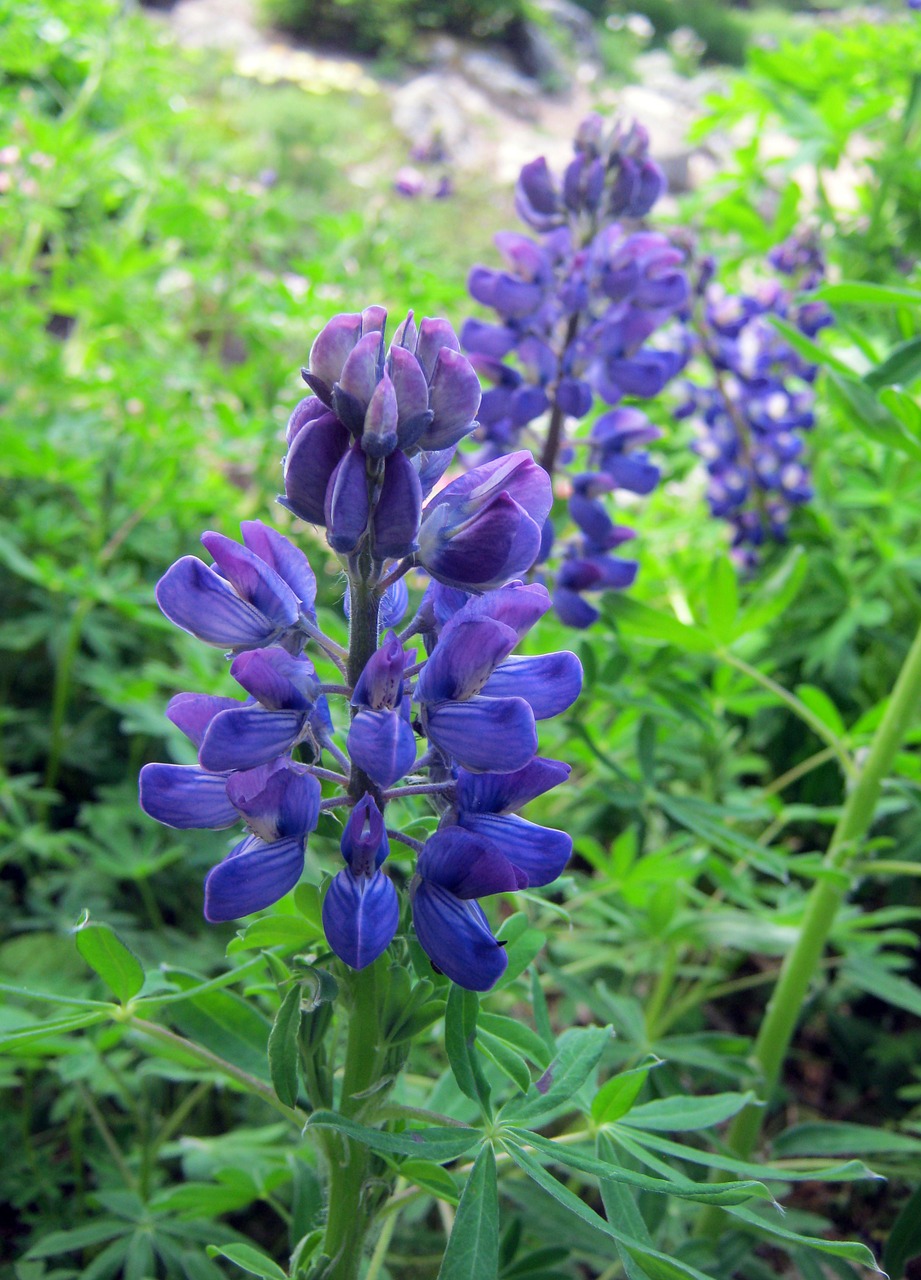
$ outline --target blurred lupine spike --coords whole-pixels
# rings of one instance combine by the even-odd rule
[[[554,880],[572,850],[568,836],[521,820],[513,811],[566,778],[567,767],[538,759],[536,722],[570,708],[581,690],[582,667],[571,652],[514,658],[514,647],[551,605],[545,586],[514,580],[538,558],[552,502],[550,478],[526,450],[491,458],[432,493],[454,458],[457,443],[475,427],[480,384],[446,320],[405,318],[386,350],[384,310],[374,307],[332,319],[313,344],[305,377],[314,394],[301,401],[288,420],[284,505],[297,516],[325,528],[328,547],[338,555],[348,582],[343,604],[351,624],[348,650],[318,628],[315,577],[305,557],[287,538],[255,520],[242,524],[243,545],[215,531],[202,536],[215,566],[187,556],[166,572],[157,589],[162,610],[180,627],[229,651],[231,672],[247,699],[185,693],[173,698],[167,715],[198,749],[198,765],[148,764],[141,773],[140,800],[146,813],[171,827],[224,829],[243,822],[247,833],[205,880],[205,915],[224,922],[270,906],[295,886],[304,868],[306,841],[325,807],[349,807],[340,843],[345,864],[328,883],[321,913],[328,944],[346,965],[361,970],[393,942],[401,916],[397,888],[381,868],[391,849],[383,811],[393,797],[432,796],[441,824],[425,845],[393,832],[410,850],[422,848],[412,889],[417,936],[438,970],[469,989],[486,990],[503,974],[507,960],[475,898]],[[424,567],[434,580],[402,638],[392,630],[408,606],[407,571]],[[618,541],[612,523],[585,515],[599,545]],[[304,647],[339,668],[330,684],[322,680]],[[419,662],[403,645],[407,636],[420,635],[426,656]],[[609,487],[603,477],[588,478],[585,501]],[[343,792],[321,801],[320,779]],[[330,698],[346,704],[334,721]],[[536,348],[528,356],[539,366],[545,355]]]
[[[624,396],[652,399],[682,369],[688,350],[678,327],[665,346],[650,348],[648,340],[683,311],[690,295],[681,250],[664,235],[635,227],[665,191],[665,176],[649,155],[649,135],[637,122],[608,125],[594,114],[581,122],[574,141],[574,157],[558,182],[542,157],[523,166],[516,189],[516,210],[537,237],[502,231],[494,238],[506,267],[473,266],[467,283],[472,298],[496,312],[497,324],[468,318],[460,333],[477,371],[489,385],[483,396],[475,437],[481,445],[480,459],[491,459],[518,449],[525,429],[533,436],[534,423],[549,413],[539,462],[552,475],[566,465],[573,452],[566,439],[573,422],[589,415],[599,398],[622,413],[641,413],[621,406]],[[614,526],[601,499],[619,488],[646,495],[655,487],[660,473],[639,446],[656,438],[657,431],[643,416],[644,430],[601,445],[592,440],[589,461],[601,477],[591,494],[577,494],[569,510],[575,532],[565,534],[557,558],[594,565],[593,571],[558,579],[555,600],[561,617],[572,626],[589,626],[599,614],[580,594],[629,585],[637,569],[608,556],[607,529]],[[542,565],[553,561],[552,528],[541,522],[542,538],[534,558]]]
[[[743,569],[754,570],[765,542],[784,542],[793,509],[813,496],[809,473],[801,458],[805,445],[803,433],[813,428],[814,381],[818,367],[807,362],[770,322],[778,316],[810,338],[832,320],[826,304],[813,300],[797,301],[797,293],[818,287],[824,276],[823,256],[813,235],[793,236],[769,252],[767,262],[783,279],[765,279],[751,294],[729,295],[715,282],[712,261],[703,261],[696,291],[698,300],[691,325],[705,370],[704,380],[689,381],[677,416],[692,418],[699,434],[694,446],[708,474],[708,500],[712,516],[727,520],[732,528],[732,555]]]

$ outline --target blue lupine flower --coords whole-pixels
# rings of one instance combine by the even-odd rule
[[[231,674],[246,690],[253,700],[219,712],[210,722],[203,736],[199,752],[199,761],[204,768],[215,771],[253,768],[289,751],[301,742],[322,744],[330,729],[328,705],[320,691],[314,666],[305,656],[295,657],[278,648],[243,652],[231,663]]]
[[[204,533],[201,540],[216,561],[212,568],[196,557],[183,557],[169,569],[155,588],[160,609],[172,622],[208,643],[233,651],[280,644],[297,653],[304,643],[303,621],[315,619],[316,580],[304,554],[280,534],[257,520],[242,523],[243,546],[218,533]]]
[[[456,826],[438,830],[425,844],[419,857],[411,890],[414,926],[420,944],[436,968],[466,989],[489,990],[504,973],[508,962],[502,946],[494,937],[481,907],[476,899],[501,892],[513,891],[526,885],[526,877],[519,876],[512,865],[493,844]]]
[[[567,652],[535,658],[510,658],[521,635],[532,624],[535,604],[542,613],[551,604],[545,588],[495,591],[468,601],[444,625],[415,689],[423,731],[434,745],[468,771],[511,772],[524,767],[535,755],[537,744],[535,720],[559,714],[573,703],[581,690],[582,669],[575,655]]]
[[[530,569],[539,555],[541,530],[553,502],[549,478],[526,451],[521,451],[470,470],[435,494],[426,508],[420,529],[418,562],[434,577],[449,586],[471,586],[480,589],[496,586]]]
[[[378,787],[387,788],[412,769],[416,756],[415,739],[409,719],[409,699],[404,699],[404,674],[407,658],[395,633],[390,632],[363,670],[352,695],[351,704],[355,711],[348,734],[347,749],[352,760]],[[408,656],[410,663],[415,654]]]
[[[579,127],[574,144],[575,156],[558,183],[542,158],[523,167],[516,190],[516,209],[541,238],[503,232],[495,238],[506,268],[473,267],[468,280],[470,295],[496,313],[497,324],[468,319],[461,332],[462,343],[488,387],[483,396],[476,435],[487,460],[516,448],[523,429],[550,412],[540,462],[551,474],[574,454],[566,443],[567,423],[588,415],[598,397],[616,408],[613,415],[639,413],[620,404],[625,396],[648,398],[658,395],[687,359],[687,343],[681,337],[652,348],[648,339],[685,308],[689,294],[682,251],[661,234],[645,230],[626,231],[614,218],[642,219],[666,188],[662,172],[648,154],[649,137],[639,124],[606,131],[600,116],[591,116]],[[608,503],[600,499],[618,488],[648,494],[658,481],[658,468],[625,437],[618,441],[610,429],[605,440],[592,436],[590,462],[600,470],[590,501],[577,492],[569,513],[581,532],[564,546],[567,560],[602,560],[609,548],[585,529],[585,519],[602,521]],[[582,592],[628,585],[632,578],[617,561],[574,576],[570,567],[558,581],[554,598],[564,619],[573,625],[588,626],[599,613],[580,597]],[[544,524],[538,561],[543,564],[551,558],[555,529]],[[641,414],[646,441],[658,433]]]
[[[694,446],[708,472],[708,501],[712,515],[727,520],[733,528],[732,555],[744,568],[754,568],[766,540],[784,541],[792,509],[812,498],[809,472],[801,460],[804,444],[801,433],[814,426],[812,384],[817,373],[770,322],[770,315],[780,316],[810,337],[832,320],[827,308],[820,302],[794,303],[793,292],[777,281],[766,281],[750,295],[731,296],[712,282],[712,272],[707,266],[700,292],[697,324],[700,352],[714,373],[711,386],[688,382],[686,401],[679,407],[678,416],[693,416],[699,434]],[[824,270],[821,254],[811,237],[793,237],[771,251],[767,261],[783,275],[792,277],[796,288],[814,288],[820,283]]]
[[[392,798],[429,793],[442,816],[442,827],[420,853],[413,895],[418,937],[438,967],[465,986],[486,989],[507,963],[475,899],[524,885],[549,883],[569,857],[569,837],[518,819],[513,809],[565,778],[566,767],[537,759],[536,722],[570,707],[581,687],[581,667],[572,653],[513,657],[518,642],[551,604],[545,586],[513,580],[539,557],[551,501],[549,478],[527,453],[495,458],[436,489],[454,459],[457,442],[472,429],[480,395],[476,376],[445,320],[405,320],[385,352],[382,307],[330,321],[313,345],[305,378],[314,394],[299,403],[289,421],[284,503],[301,518],[322,526],[349,579],[344,605],[360,599],[363,616],[352,620],[350,651],[321,632],[314,609],[316,584],[306,559],[288,540],[258,521],[244,522],[242,546],[217,533],[203,535],[215,566],[187,556],[165,573],[157,592],[162,609],[179,627],[230,652],[230,673],[248,696],[244,700],[183,692],[172,699],[167,714],[198,749],[198,765],[149,764],[141,771],[140,798],[145,812],[172,827],[224,829],[243,821],[249,832],[206,877],[206,918],[224,922],[270,906],[295,886],[304,868],[305,842],[324,808],[350,806],[340,843],[345,865],[327,885],[322,916],[329,946],[354,969],[369,965],[390,945],[400,918],[396,888],[380,868],[390,849],[383,811]],[[419,611],[400,636],[391,629],[371,652],[374,635],[400,621],[408,602],[404,574],[417,565],[434,576]],[[344,752],[337,743],[329,696],[348,701]],[[614,542],[606,525],[587,509],[582,518],[603,551]],[[338,674],[325,684],[304,649],[311,640]],[[419,663],[403,641],[420,634],[427,654]],[[482,769],[503,782],[480,789],[474,777]],[[321,801],[319,778],[345,790]],[[417,760],[415,734],[420,728],[429,741]],[[527,354],[537,368],[545,358],[537,346]],[[391,790],[408,773],[412,785]],[[391,832],[413,849],[418,842]]]
[[[375,960],[392,941],[399,921],[399,902],[393,882],[379,869],[389,854],[389,844],[382,815],[373,798],[366,793],[352,810],[343,832],[340,847],[347,866],[332,878],[323,902],[322,919],[327,939],[334,952],[354,969],[362,969]]]
[[[243,819],[252,833],[237,844],[206,879],[205,914],[210,921],[232,920],[272,904],[297,883],[303,869],[306,838],[318,823],[320,786],[306,768],[282,757],[256,769],[228,774],[211,774],[195,767],[154,764],[145,766],[141,775],[141,805],[150,816],[173,827],[223,828]]]

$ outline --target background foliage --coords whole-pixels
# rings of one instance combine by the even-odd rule
[[[291,531],[275,497],[282,434],[311,338],[331,313],[374,302],[462,319],[469,263],[491,260],[490,234],[509,221],[509,195],[465,177],[451,203],[400,203],[389,187],[399,148],[376,98],[261,88],[180,54],[155,25],[104,0],[0,2],[0,367],[0,543],[2,756],[0,760],[0,978],[7,986],[0,1196],[12,1208],[6,1255],[19,1280],[164,1276],[277,1275],[323,1220],[318,1160],[289,1112],[268,1042],[290,971],[309,984],[322,949],[317,888],[337,831],[321,825],[306,883],[274,913],[235,930],[203,925],[200,880],[225,847],[220,835],[163,831],[136,810],[136,771],[149,758],[186,758],[161,708],[177,688],[218,689],[223,663],[169,629],[152,602],[156,578],[209,527],[233,534],[240,518],[264,517]],[[890,22],[844,26],[751,52],[748,67],[695,130],[738,129],[733,162],[678,214],[744,283],[749,262],[808,218],[822,238],[839,283],[825,291],[837,320],[813,355],[823,366],[812,452],[817,495],[755,579],[739,581],[718,523],[708,521],[686,428],[655,403],[666,482],[641,510],[641,581],[584,637],[547,622],[539,648],[578,647],[588,677],[582,702],[541,739],[544,752],[574,764],[574,785],[534,806],[534,819],[572,831],[578,854],[558,891],[501,903],[512,976],[484,1003],[465,1096],[451,1038],[470,1010],[437,1004],[420,1020],[399,1102],[472,1124],[485,1083],[526,1129],[550,1129],[501,1165],[501,1276],[775,1275],[784,1249],[797,1275],[852,1274],[874,1254],[896,1276],[917,1252],[917,1158],[921,1146],[917,950],[921,853],[917,724],[888,781],[769,1119],[761,1173],[789,1212],[740,1207],[715,1235],[701,1235],[696,1206],[600,1177],[591,1159],[676,1180],[727,1168],[723,1125],[757,1083],[749,1054],[781,956],[789,949],[846,792],[846,774],[869,744],[921,613],[921,412],[917,409],[921,67],[917,25],[897,14]],[[385,1222],[377,1274],[435,1276],[463,1187],[489,1188],[491,1154],[446,1154],[434,1139],[410,1156],[396,1138],[377,1157],[399,1168],[403,1198]],[[329,565],[320,605],[333,630],[342,588]],[[309,1027],[319,1036],[335,990],[315,989]],[[593,1211],[628,1225],[640,1250],[606,1235]],[[534,1090],[551,1059],[566,1066],[566,1089]],[[773,129],[793,141],[780,157],[766,148]],[[798,1180],[833,1161],[830,1181]],[[573,1097],[589,1123],[573,1129]]]

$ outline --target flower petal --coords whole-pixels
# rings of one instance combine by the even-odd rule
[[[384,952],[395,935],[399,920],[399,904],[396,890],[391,880],[380,869],[372,876],[355,876],[347,867],[333,877],[323,902],[322,921],[328,943],[337,956],[354,969],[363,969]]]
[[[218,829],[230,826],[239,820],[239,813],[227,795],[227,774],[210,772],[198,767],[156,763],[144,765],[140,773],[140,806],[149,816],[166,825],[179,829],[213,828]]]
[[[306,724],[307,712],[295,710],[270,711],[258,705],[250,705],[222,712],[214,719],[205,734],[199,753],[199,762],[205,768],[215,771],[252,769],[288,752],[299,739]]]
[[[196,746],[200,747],[203,736],[213,718],[221,711],[242,706],[239,699],[186,692],[175,695],[170,701],[166,711],[167,718],[181,730]]]
[[[275,624],[250,603],[240,598],[229,583],[197,557],[187,556],[175,562],[158,582],[155,593],[160,609],[171,622],[207,643],[230,649],[261,646],[269,642],[276,630]]]
[[[491,699],[475,697],[465,702],[442,702],[430,707],[423,707],[423,725],[430,740],[456,760],[462,767],[475,772],[512,772],[525,766],[537,751],[537,737],[533,714],[527,702],[518,698]]]
[[[253,551],[222,534],[209,531],[201,535],[201,541],[214,559],[220,573],[227,578],[240,596],[251,604],[278,628],[286,628],[295,625],[299,614],[299,602],[291,588],[266,562]]]
[[[413,917],[416,934],[420,944],[435,966],[457,984],[469,990],[485,991],[492,988],[506,970],[508,962],[504,949],[494,938],[482,909],[474,901],[463,901],[439,886],[422,880],[416,887],[413,898]]]
[[[537,887],[551,883],[560,875],[572,853],[572,838],[564,832],[534,824],[516,816],[462,813],[458,819],[463,829],[493,843],[511,864],[525,873],[529,886]]]
[[[570,765],[549,758],[535,757],[524,768],[510,773],[475,774],[462,769],[458,771],[456,790],[457,809],[470,814],[484,813],[503,814],[518,810],[530,801],[565,781],[571,773]]]
[[[496,669],[483,686],[481,692],[485,697],[521,697],[528,702],[536,719],[546,719],[562,713],[576,701],[581,691],[583,676],[581,664],[575,654],[566,651],[532,657],[509,657]]]
[[[391,786],[413,767],[416,757],[415,738],[411,727],[398,711],[360,709],[352,721],[348,732],[347,749],[353,763],[365,772],[378,787],[385,788]]]
[[[267,844],[257,836],[250,836],[238,844],[222,862],[212,869],[205,881],[205,918],[214,923],[237,919],[274,904],[296,885],[302,873],[304,864],[304,838],[291,838]]]
[[[258,520],[241,522],[241,530],[245,545],[254,552],[280,576],[290,586],[305,612],[312,613],[317,589],[316,578],[307,558],[302,551],[287,538],[272,527]]]
[[[471,831],[454,826],[440,829],[427,840],[417,861],[417,872],[424,880],[439,885],[461,899],[474,899],[502,892],[512,892],[527,886],[527,877],[516,874],[516,869],[492,840],[480,838]]]

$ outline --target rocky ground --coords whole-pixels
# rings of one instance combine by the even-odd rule
[[[430,40],[428,67],[400,85],[375,77],[370,63],[305,47],[259,25],[256,0],[181,0],[163,14],[183,45],[219,49],[232,56],[239,73],[267,82],[294,82],[309,92],[334,87],[360,93],[385,95],[397,127],[407,137],[407,148],[437,138],[456,167],[490,172],[500,184],[510,185],[524,162],[544,153],[554,168],[566,163],[576,125],[591,110],[600,109],[640,119],[651,132],[655,157],[665,167],[673,190],[686,189],[713,166],[709,154],[689,146],[684,135],[688,124],[700,111],[704,96],[719,87],[719,77],[710,72],[687,78],[676,73],[666,52],[649,52],[636,59],[637,83],[620,88],[605,83],[584,13],[564,0],[543,0],[553,11],[554,20],[568,27],[574,58],[564,65],[547,39],[535,29],[527,60],[567,86],[550,95],[534,79],[522,73],[508,54],[480,49],[443,35]]]

